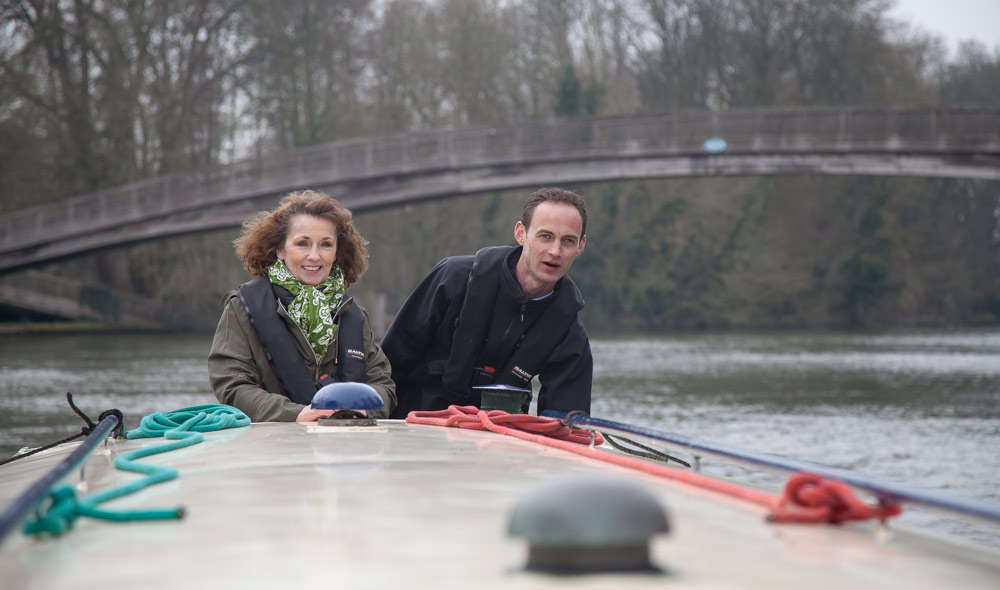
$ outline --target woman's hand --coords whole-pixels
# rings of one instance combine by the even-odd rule
[[[296,422],[315,422],[318,418],[327,417],[334,413],[334,410],[313,410],[311,405],[306,405],[300,412],[296,419]]]

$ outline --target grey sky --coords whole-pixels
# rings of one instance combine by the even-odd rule
[[[953,53],[959,42],[974,39],[985,43],[991,50],[1000,46],[1000,0],[895,0],[890,15],[927,31],[944,37],[950,51]]]

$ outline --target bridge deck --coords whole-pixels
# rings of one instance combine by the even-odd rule
[[[765,109],[625,118],[586,119],[435,131],[337,142],[208,169],[172,175],[77,197],[0,217],[0,273],[127,243],[237,225],[260,210],[272,207],[283,193],[304,188],[324,189],[356,211],[399,205],[420,200],[511,188],[579,182],[677,176],[774,174],[821,174],[931,176],[1000,179],[1000,108],[914,108]],[[725,150],[706,150],[707,140],[724,139]]]

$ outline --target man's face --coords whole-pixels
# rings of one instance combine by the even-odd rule
[[[582,234],[582,219],[578,210],[570,204],[546,201],[538,205],[532,215],[530,229],[518,221],[515,227],[515,238],[519,244],[523,246],[523,251],[517,264],[516,275],[526,296],[534,298],[545,295],[553,289],[556,283],[570,268],[575,258],[583,251],[586,239]]]

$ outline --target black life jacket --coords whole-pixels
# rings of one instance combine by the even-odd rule
[[[561,284],[541,314],[531,324],[519,326],[520,330],[505,342],[491,343],[487,350],[484,343],[494,314],[493,310],[500,290],[501,270],[513,246],[485,247],[477,252],[469,278],[462,308],[458,317],[449,356],[443,367],[442,381],[448,391],[462,399],[471,396],[471,387],[478,385],[502,384],[531,389],[531,381],[543,368],[551,352],[562,339],[575,321],[581,306],[576,285],[568,276],[564,276]]]
[[[267,277],[258,277],[239,286],[237,294],[264,349],[269,363],[277,376],[286,396],[297,403],[309,405],[317,389],[330,382],[339,381],[366,382],[366,375],[362,312],[357,305],[349,305],[339,317],[337,341],[338,375],[334,377],[327,375],[318,380],[314,380],[304,360],[300,355],[287,325],[277,312],[278,300],[274,290],[283,298],[292,298],[291,294],[281,286],[273,285]]]

